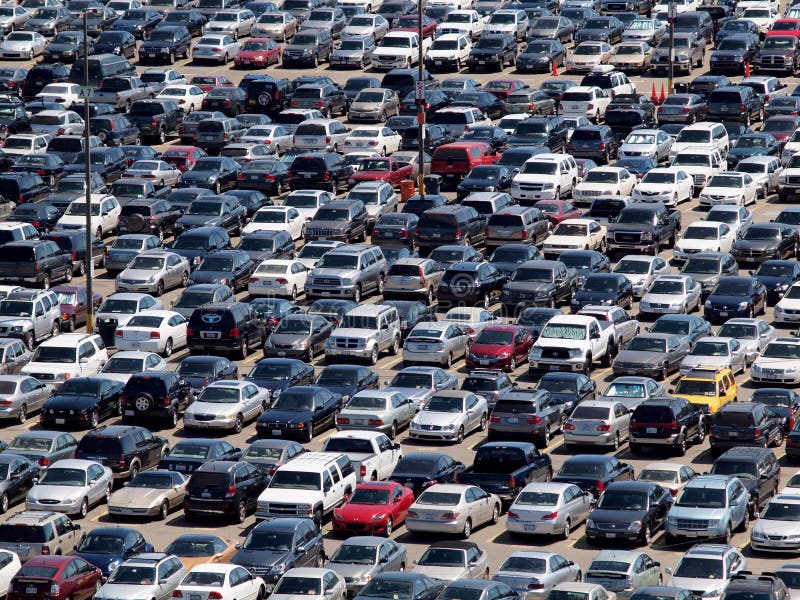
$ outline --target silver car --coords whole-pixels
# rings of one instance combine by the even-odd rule
[[[388,20],[379,14],[374,14],[365,13],[352,16],[341,33],[341,39],[354,38],[360,38],[366,36],[372,37],[377,42],[383,39],[390,28]]]
[[[97,376],[107,379],[119,381],[126,383],[133,374],[148,371],[164,371],[169,370],[167,363],[162,357],[155,353],[142,351],[120,351],[113,354],[102,368],[101,373]]]
[[[346,583],[348,598],[357,595],[371,578],[383,572],[399,571],[404,570],[407,563],[406,547],[390,539],[374,536],[353,536],[342,542],[330,558],[326,567],[343,577]]]
[[[162,160],[138,160],[128,167],[123,176],[125,178],[144,178],[152,180],[157,187],[168,186],[176,186],[181,176],[182,172],[168,163]]]
[[[25,25],[32,16],[32,14],[22,6],[6,5],[0,6],[0,26],[6,34],[13,31],[25,29]]]
[[[192,58],[193,62],[206,61],[211,61],[218,62],[224,65],[228,63],[240,50],[240,43],[235,40],[231,35],[225,34],[207,34],[202,36],[192,49]]]
[[[30,361],[32,354],[24,344],[22,340],[11,338],[0,338],[0,374],[5,375],[9,375],[18,374],[25,365]]]
[[[153,598],[160,599],[169,598],[186,575],[186,570],[178,558],[167,554],[159,553],[141,553],[125,561],[117,567],[102,586],[96,591],[95,600],[109,600],[123,598]]]
[[[517,551],[510,555],[502,564],[492,579],[505,583],[519,594],[520,600],[539,600],[545,598],[551,589],[556,585],[563,582],[578,582],[582,579],[580,566],[558,553],[535,551]],[[556,484],[568,489],[578,487],[566,484]]]
[[[55,135],[79,135],[83,133],[84,129],[84,121],[78,114],[71,110],[43,110],[33,116],[30,121],[31,129],[34,133],[49,133]]]
[[[403,360],[406,365],[414,363],[435,363],[450,368],[454,361],[466,355],[469,342],[469,334],[459,325],[446,322],[421,322],[415,326],[409,334],[403,346]]]
[[[32,377],[25,375],[1,375],[0,380],[0,395],[4,400],[0,412],[0,419],[14,419],[20,423],[25,423],[30,413],[40,410],[43,404],[49,397],[53,388]]]
[[[745,346],[737,339],[728,337],[707,336],[696,341],[692,349],[680,364],[680,375],[686,375],[696,367],[729,367],[734,374],[745,371],[747,367]]]
[[[205,31],[212,33],[222,33],[229,34],[235,39],[245,36],[250,35],[256,19],[254,13],[246,8],[239,10],[218,11],[214,16],[205,26]]]
[[[770,499],[761,513],[750,532],[750,542],[752,550],[762,552],[797,552],[800,548],[800,496],[781,494]]]
[[[385,279],[383,295],[385,299],[395,298],[410,299],[418,299],[428,304],[432,303],[440,281],[444,274],[444,268],[437,262],[429,259],[419,258],[400,258],[390,268]]]
[[[157,296],[162,295],[166,290],[178,287],[186,287],[189,278],[190,266],[186,258],[173,252],[154,250],[137,255],[130,263],[117,277],[115,281],[115,288],[117,292],[138,292],[153,293]]]
[[[468,539],[474,528],[484,524],[496,524],[499,519],[501,503],[498,497],[472,485],[452,484],[436,484],[426,489],[409,508],[405,527],[412,533],[458,534]]]
[[[412,420],[409,430],[409,435],[411,439],[426,440],[450,441],[461,444],[465,436],[475,430],[485,431],[488,415],[488,407],[486,399],[482,396],[478,396],[468,391],[443,390],[435,393],[420,411]]]
[[[777,335],[775,328],[762,319],[754,318],[734,318],[726,321],[717,332],[717,337],[727,337],[736,339],[743,345],[746,358],[746,364],[750,365],[760,354],[769,342],[775,339]]]
[[[596,445],[609,446],[614,450],[618,449],[622,441],[627,440],[629,436],[630,410],[621,402],[602,400],[586,400],[577,405],[563,428],[564,442],[569,453],[577,445]]]
[[[414,401],[398,391],[384,390],[362,390],[354,395],[340,411],[336,421],[336,430],[360,430],[379,431],[394,439],[398,431],[408,425],[416,413],[417,405]],[[376,421],[383,424],[376,426]]]
[[[251,34],[254,37],[265,37],[274,39],[278,41],[284,42],[292,37],[296,32],[299,26],[296,17],[290,13],[285,11],[269,11],[262,14],[254,25]]]
[[[113,483],[112,470],[92,460],[66,459],[57,462],[47,468],[38,482],[28,493],[25,504],[26,509],[58,512],[85,517],[88,513],[90,507],[110,499]]]
[[[205,388],[197,399],[186,408],[183,418],[184,429],[227,429],[237,433],[241,431],[245,422],[257,419],[263,410],[270,405],[270,392],[247,381],[222,380],[213,382]]]
[[[680,275],[658,275],[640,301],[640,317],[646,315],[676,314],[677,313],[688,314],[699,308],[701,301],[701,285],[688,276]]]
[[[667,395],[666,390],[662,384],[649,377],[631,376],[621,376],[613,379],[606,389],[601,393],[600,400],[620,402],[632,411],[641,403],[651,398],[660,397]]]
[[[513,534],[554,535],[568,537],[571,531],[586,519],[592,507],[593,497],[590,492],[585,492],[574,484],[550,482],[534,482],[525,486],[509,508],[506,529]]]
[[[484,308],[474,307],[457,307],[449,310],[440,321],[457,324],[473,338],[486,327],[492,325],[503,325],[502,320]]]
[[[4,451],[7,454],[16,454],[21,455],[39,464],[41,470],[57,461],[74,457],[78,442],[73,435],[67,432],[47,431],[35,430],[33,431],[25,431],[15,436]]]
[[[474,543],[453,542],[441,541],[434,544],[427,549],[418,560],[414,560],[414,565],[411,571],[424,574],[434,579],[449,581],[454,581],[458,579],[488,579],[489,572],[488,557],[487,553]]]
[[[648,554],[636,551],[614,550],[602,550],[593,559],[589,565],[584,576],[584,583],[595,583],[601,585],[609,591],[616,593],[617,599],[628,598],[640,587],[662,584],[662,578],[660,563],[653,560]]]

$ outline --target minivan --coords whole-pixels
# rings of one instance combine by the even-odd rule
[[[208,152],[219,151],[225,146],[231,143],[238,142],[246,130],[245,126],[235,118],[229,118],[224,118],[206,119],[198,124],[195,144],[199,147]]]
[[[427,210],[421,214],[418,224],[418,244],[421,250],[429,251],[438,246],[450,244],[478,245],[484,238],[484,230],[486,222],[486,217],[479,214],[472,206],[451,205]]]
[[[127,59],[121,56],[113,54],[99,54],[101,55],[91,56],[88,60],[88,81],[90,86],[94,87],[99,86],[102,80],[107,77],[116,76],[127,76],[136,75],[135,69]],[[85,85],[86,79],[84,61],[80,60],[75,62],[70,69],[69,77],[69,81],[81,85]]]

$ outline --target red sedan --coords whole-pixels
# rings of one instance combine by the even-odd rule
[[[30,558],[12,578],[8,590],[7,600],[84,600],[88,600],[93,597],[102,584],[102,573],[98,568],[77,556],[43,555]]]
[[[514,79],[497,79],[489,82],[483,86],[482,91],[489,92],[503,100],[507,100],[509,96],[516,92],[529,87],[529,86],[520,80]]]
[[[360,483],[348,500],[339,508],[334,510],[332,524],[335,531],[347,533],[362,533],[367,534],[382,533],[389,536],[397,525],[405,521],[408,509],[414,501],[414,495],[412,490],[395,482],[382,481]]]
[[[766,37],[777,36],[791,36],[800,37],[800,19],[796,18],[784,18],[782,19],[777,19],[774,23],[772,29],[766,33]]]
[[[466,356],[466,364],[469,369],[482,368],[502,369],[508,371],[514,371],[519,363],[526,361],[534,339],[525,327],[515,325],[487,326],[477,335],[474,341],[470,346]]]
[[[416,33],[419,31],[419,19],[418,15],[403,15],[396,21],[396,25],[392,29],[392,31],[410,31]],[[426,15],[423,15],[422,26],[423,38],[431,38],[434,36],[437,26],[437,21]]]
[[[207,156],[207,154],[203,149],[193,146],[172,146],[162,154],[161,159],[182,172],[190,170],[199,159]]]
[[[217,87],[231,87],[235,84],[223,75],[198,75],[193,77],[189,83],[191,85],[195,85],[200,88],[205,92],[207,92]]]
[[[279,64],[281,55],[282,46],[270,38],[252,38],[243,44],[241,49],[234,58],[234,64],[236,68],[247,67],[267,67],[273,64]]]
[[[539,209],[550,221],[554,226],[567,219],[578,218],[582,217],[582,211],[567,201],[559,200],[542,200],[535,203],[534,207]]]

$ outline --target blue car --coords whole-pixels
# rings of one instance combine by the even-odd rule
[[[706,300],[704,307],[704,316],[710,322],[726,321],[728,318],[741,317],[751,318],[755,315],[766,312],[767,303],[767,290],[763,283],[756,278],[748,276],[726,276],[721,278]]]
[[[758,268],[752,275],[763,284],[767,291],[767,302],[773,304],[778,302],[792,284],[800,280],[800,263],[793,260],[768,260],[761,264]]]
[[[570,310],[575,313],[587,305],[598,305],[611,306],[618,305],[628,309],[632,306],[633,292],[632,285],[626,276],[621,274],[611,273],[593,273],[588,275],[583,283],[572,296],[570,303]]]
[[[711,334],[711,323],[701,317],[693,315],[677,314],[670,314],[659,317],[648,330],[651,333],[671,334],[686,342],[691,346],[698,339],[704,336]]]
[[[614,164],[615,167],[619,167],[626,168],[631,173],[636,175],[637,179],[641,179],[649,171],[659,166],[655,159],[648,157],[627,157],[617,160]]]
[[[100,569],[104,577],[108,577],[122,562],[135,554],[146,552],[155,552],[152,544],[148,543],[138,530],[133,528],[115,526],[96,528],[84,535],[76,549],[75,555],[80,557]]]
[[[191,386],[193,392],[198,393],[211,383],[221,380],[238,380],[238,366],[226,358],[217,356],[189,356],[181,361],[177,372],[185,382]]]
[[[732,170],[741,160],[754,156],[778,156],[780,152],[780,145],[776,138],[768,133],[749,133],[739,137],[735,145],[731,147],[727,156],[728,169]]]
[[[597,273],[608,273],[610,269],[610,261],[606,255],[594,250],[567,250],[560,254],[558,260],[576,271],[577,275],[576,287],[582,286],[588,276]]]

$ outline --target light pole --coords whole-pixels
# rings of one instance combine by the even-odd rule
[[[418,180],[419,194],[421,199],[424,200],[425,193],[424,176],[424,147],[425,125],[425,85],[423,77],[424,73],[423,28],[423,0],[417,0],[418,4],[418,78],[416,86],[416,102],[418,110],[418,149],[419,153],[418,162],[419,163]]]
[[[673,93],[674,87],[674,25],[677,9],[676,2],[673,0],[669,2],[668,14],[669,18],[669,63],[668,86],[667,94]]]
[[[93,286],[94,264],[92,253],[91,193],[90,120],[90,110],[88,93],[89,87],[89,47],[88,24],[88,11],[84,9],[83,14],[83,30],[84,38],[83,42],[84,54],[84,119],[85,123],[84,132],[85,142],[84,146],[85,162],[85,192],[86,214],[85,248],[86,274],[87,321],[86,325],[88,333],[93,333],[94,308],[93,303]]]

